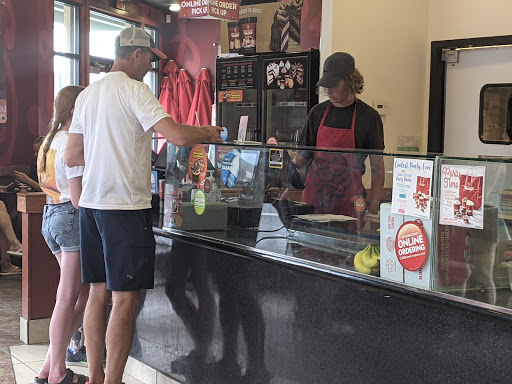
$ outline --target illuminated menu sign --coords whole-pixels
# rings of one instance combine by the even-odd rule
[[[239,62],[221,63],[218,69],[218,74],[221,78],[221,89],[240,88],[255,88],[257,84],[256,77],[257,76],[256,69],[256,61],[245,61],[243,62]]]
[[[182,0],[180,4],[179,18],[197,18],[214,19],[235,20],[239,20],[239,2],[232,0]]]

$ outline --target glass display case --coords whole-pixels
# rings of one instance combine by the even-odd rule
[[[182,148],[168,144],[164,202],[160,225],[164,229],[213,242],[220,246],[248,247],[270,257],[292,260],[303,265],[341,272],[347,275],[422,289],[427,293],[470,301],[474,305],[494,306],[498,311],[508,312],[512,305],[512,297],[509,276],[512,272],[512,241],[510,235],[512,220],[512,160],[504,158],[453,158],[433,154],[389,153],[335,149],[321,149],[293,146],[249,145],[226,143],[219,145],[202,144],[191,148]]]

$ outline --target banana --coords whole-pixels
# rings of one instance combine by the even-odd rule
[[[362,262],[364,266],[368,268],[372,268],[376,267],[379,263],[379,261],[376,256],[374,249],[374,245],[370,244],[365,249],[362,255]]]
[[[365,267],[362,261],[362,255],[364,252],[364,250],[357,252],[354,258],[354,267],[357,272],[365,273],[366,274],[370,274],[372,269]]]

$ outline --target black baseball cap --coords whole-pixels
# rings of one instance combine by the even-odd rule
[[[321,86],[327,88],[332,88],[336,87],[340,80],[344,77],[351,74],[355,71],[355,61],[353,57],[349,54],[345,52],[337,52],[329,56],[325,61],[323,69],[323,74],[319,81],[317,82],[316,86]]]

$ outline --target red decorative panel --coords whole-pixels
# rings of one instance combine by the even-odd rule
[[[32,141],[35,137],[46,133],[51,113],[53,98],[53,39],[52,35],[53,27],[53,0],[5,0],[5,6],[0,6],[0,98],[6,100],[8,121],[0,126],[0,166],[16,164],[29,164],[33,162]]]

